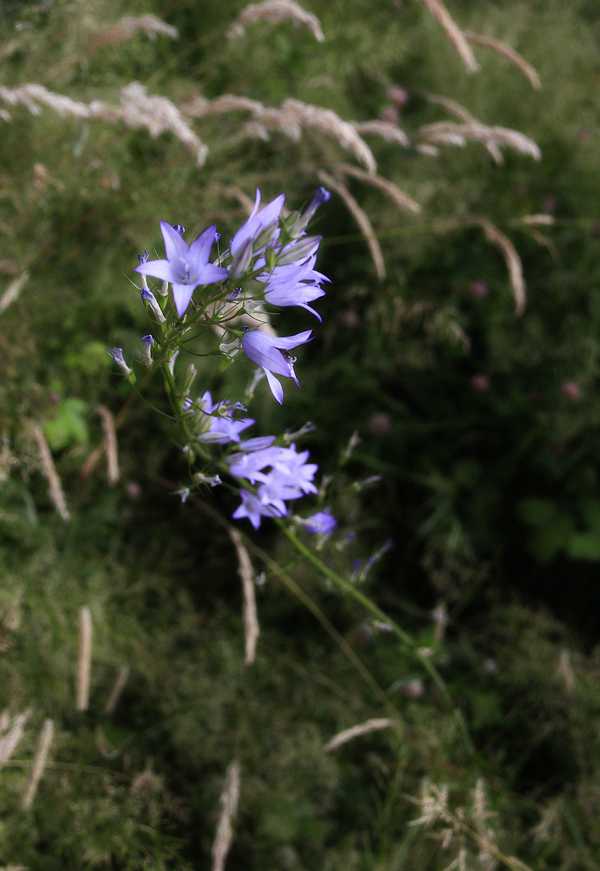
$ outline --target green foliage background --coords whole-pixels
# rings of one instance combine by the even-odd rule
[[[255,24],[239,41],[225,38],[241,2],[62,2],[0,6],[0,68],[6,88],[34,81],[75,99],[117,102],[119,90],[133,80],[181,105],[198,95],[241,94],[274,106],[291,97],[330,108],[346,119],[375,119],[388,105],[391,84],[408,91],[399,122],[413,140],[421,125],[448,117],[428,93],[455,99],[484,123],[522,130],[541,146],[541,162],[508,151],[498,167],[481,145],[441,149],[437,159],[370,138],[380,171],[423,206],[418,217],[400,211],[377,190],[348,181],[382,244],[388,277],[377,280],[364,238],[338,197],[320,211],[321,269],[333,278],[318,336],[300,359],[303,387],[279,411],[261,390],[252,409],[264,432],[316,422],[308,447],[332,483],[330,495],[341,529],[322,557],[345,575],[389,540],[392,545],[360,587],[431,655],[467,725],[475,749],[465,747],[453,712],[412,655],[301,562],[268,527],[255,540],[276,562],[257,591],[262,632],[256,666],[244,669],[241,599],[234,551],[215,515],[231,513],[228,499],[210,493],[208,506],[180,506],[173,492],[186,475],[153,386],[143,403],[113,370],[104,347],[122,344],[131,355],[147,324],[130,279],[136,251],[158,246],[158,219],[181,222],[193,232],[214,221],[227,233],[244,218],[230,186],[271,197],[283,190],[294,207],[308,201],[320,172],[349,157],[329,138],[241,140],[242,113],[203,119],[194,126],[211,150],[202,170],[176,138],[10,107],[0,142],[0,291],[25,271],[30,275],[17,300],[0,314],[0,710],[33,712],[16,755],[0,771],[0,864],[37,869],[185,869],[208,867],[225,771],[232,758],[242,761],[241,799],[228,869],[445,869],[466,849],[466,868],[486,868],[481,831],[462,829],[445,848],[435,835],[445,825],[415,826],[424,779],[448,787],[452,812],[473,820],[473,790],[483,777],[492,814],[488,821],[501,865],[514,855],[533,869],[594,869],[600,867],[598,569],[600,538],[598,358],[600,319],[596,85],[600,16],[590,0],[448,4],[462,28],[504,39],[539,70],[544,88],[537,93],[510,63],[487,49],[476,49],[482,71],[471,76],[422,2],[311,1],[327,38],[321,45],[292,24]],[[102,438],[98,404],[128,413],[119,434],[121,482],[109,488],[102,463],[86,478],[81,467]],[[528,294],[526,313],[516,318],[505,261],[471,219],[484,216],[512,239],[522,259]],[[29,430],[31,419],[42,423],[69,500],[72,518],[67,525],[53,511]],[[75,711],[78,612],[91,608],[94,632],[91,705],[85,714]],[[122,16],[154,12],[179,29],[179,39],[98,40]],[[51,757],[31,811],[20,809],[39,730],[46,717],[56,724]],[[364,736],[330,754],[323,747],[337,731],[381,715],[395,717],[396,728]],[[126,665],[130,676],[115,712],[104,711],[115,676]],[[235,366],[220,376],[220,391],[234,395],[247,374]],[[450,617],[446,636],[436,640],[432,609],[442,601]],[[536,233],[521,218],[533,213],[555,218]],[[358,491],[352,483],[380,474],[378,488]],[[348,461],[343,452],[354,431],[361,440]],[[280,330],[300,328],[298,315],[284,316]],[[474,295],[473,282],[485,282],[487,296]]]

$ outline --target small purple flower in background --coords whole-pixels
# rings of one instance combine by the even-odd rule
[[[377,437],[381,437],[387,435],[392,431],[393,425],[392,418],[385,412],[377,412],[372,414],[368,421],[368,429],[371,434]]]
[[[469,292],[471,296],[477,299],[481,299],[487,297],[489,293],[488,285],[484,281],[480,280],[476,280],[470,283]]]
[[[487,393],[490,389],[490,378],[485,374],[476,374],[471,377],[470,382],[471,387],[474,392],[479,393]]]
[[[250,241],[255,242],[260,235],[272,226],[272,233],[269,238],[261,241],[263,246],[278,237],[279,231],[276,225],[285,201],[285,195],[281,194],[261,209],[259,209],[261,198],[261,191],[257,188],[254,208],[248,219],[236,233],[231,241],[230,248],[232,254],[236,255],[240,249]]]
[[[143,275],[149,275],[171,283],[173,287],[173,295],[177,312],[180,318],[184,315],[196,286],[214,284],[227,278],[228,271],[209,262],[210,251],[218,235],[215,226],[209,227],[194,240],[191,245],[187,244],[176,228],[162,220],[160,225],[165,247],[166,259],[162,259],[140,263],[134,270]]]
[[[324,535],[328,535],[333,532],[337,525],[336,519],[328,509],[322,512],[318,512],[306,518],[303,518],[302,522],[307,531],[312,534]]]
[[[562,383],[560,390],[563,396],[571,401],[576,402],[582,399],[582,392],[578,383],[573,381],[567,381]]]
[[[404,107],[408,101],[409,97],[409,93],[404,87],[393,85],[388,88],[387,97],[400,109]]]
[[[262,330],[252,330],[245,333],[242,339],[242,348],[247,357],[263,369],[267,378],[272,394],[280,405],[283,401],[283,390],[280,383],[273,373],[292,379],[298,386],[298,380],[295,374],[292,361],[281,353],[282,350],[288,351],[308,342],[312,334],[312,329],[291,336],[285,337],[272,336]]]

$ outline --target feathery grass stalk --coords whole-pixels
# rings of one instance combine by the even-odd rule
[[[244,8],[229,29],[227,34],[229,38],[238,38],[244,35],[247,26],[258,21],[266,21],[276,23],[287,20],[307,28],[318,42],[323,42],[325,38],[321,25],[317,17],[304,9],[293,0],[263,0],[263,2],[252,4]]]
[[[374,119],[374,120],[359,122],[352,122],[352,125],[356,131],[362,135],[372,135],[380,137],[385,142],[398,144],[404,147],[410,147],[410,141],[406,133],[399,127],[395,124],[385,121]]]
[[[491,49],[511,62],[514,66],[518,68],[535,90],[541,89],[542,85],[540,77],[536,69],[529,63],[517,51],[507,44],[501,41],[489,36],[468,31],[464,31],[463,34],[471,45],[476,45],[483,46]]]
[[[373,718],[342,731],[337,734],[326,744],[324,748],[326,752],[331,752],[337,749],[344,744],[360,736],[392,727],[395,725],[395,721],[389,718]]]
[[[29,273],[25,270],[23,273],[11,281],[6,289],[0,298],[0,315],[11,305],[17,300],[22,290],[29,278]]]
[[[260,631],[257,615],[255,591],[253,576],[253,570],[249,555],[243,543],[240,533],[235,528],[229,527],[229,535],[234,545],[238,559],[239,573],[242,584],[244,603],[245,653],[245,665],[248,666],[254,663],[256,656],[256,649]]]
[[[385,193],[399,208],[404,209],[416,214],[421,211],[421,206],[411,197],[402,191],[395,183],[388,179],[377,175],[368,173],[352,165],[343,163],[336,166],[341,172]]]
[[[212,871],[224,871],[226,861],[233,838],[233,826],[239,801],[240,787],[240,764],[235,760],[228,766],[224,787],[220,797],[221,811],[212,848]]]
[[[358,225],[367,243],[373,262],[377,276],[381,280],[385,279],[386,273],[385,264],[381,247],[369,218],[345,185],[341,181],[337,180],[324,171],[319,171],[319,179],[328,187],[335,191],[341,198]]]
[[[523,271],[522,262],[512,241],[491,222],[484,218],[474,222],[481,227],[487,240],[498,248],[503,255],[508,271],[514,299],[516,316],[521,316],[525,311],[527,300],[527,291]]]
[[[158,35],[175,40],[179,37],[178,30],[153,14],[146,14],[141,16],[126,16],[120,19],[108,29],[95,34],[92,43],[92,48],[96,49],[104,45],[114,45],[131,39],[138,33],[143,33],[153,41]]]
[[[0,732],[5,733],[0,736],[0,767],[7,763],[11,758],[15,751],[23,736],[25,727],[31,715],[31,710],[29,709],[20,714],[16,715],[11,722],[7,715],[3,715],[0,727]]]
[[[444,5],[440,0],[421,0],[446,33],[449,40],[454,46],[463,61],[468,72],[473,73],[479,70],[479,66],[464,33],[456,23]]]
[[[76,707],[78,711],[86,711],[89,706],[89,701],[91,666],[92,646],[93,631],[91,613],[89,607],[85,606],[80,609],[79,616],[79,640],[77,670],[76,701]]]
[[[50,749],[53,741],[54,733],[54,722],[50,719],[46,719],[41,730],[29,780],[22,798],[22,806],[23,810],[29,810],[34,802],[37,791],[46,766]]]
[[[37,446],[42,470],[48,484],[50,499],[57,512],[66,523],[70,520],[70,516],[60,478],[57,472],[48,444],[41,428],[36,422],[30,422],[30,429]]]
[[[104,437],[104,446],[107,459],[107,473],[109,484],[112,486],[119,482],[120,476],[115,420],[112,414],[106,406],[100,405],[97,410],[101,418]]]
[[[107,715],[111,715],[116,708],[120,698],[129,678],[130,669],[127,665],[120,668],[104,708],[104,713]]]
[[[474,119],[465,123],[445,122],[437,122],[422,126],[419,131],[419,135],[428,142],[438,144],[464,145],[468,141],[482,142],[488,149],[497,163],[504,162],[500,147],[509,147],[536,160],[541,160],[541,151],[537,143],[519,131],[496,126],[488,126]]]

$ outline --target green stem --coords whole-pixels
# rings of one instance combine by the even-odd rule
[[[445,682],[429,658],[420,651],[412,637],[398,626],[394,621],[367,596],[353,584],[333,570],[325,563],[308,547],[301,541],[293,529],[281,521],[277,521],[280,528],[293,547],[325,577],[329,580],[340,590],[360,604],[366,611],[379,620],[389,624],[394,634],[419,662],[443,697],[452,712],[469,754],[474,754],[475,750],[466,724],[462,714],[455,704]]]

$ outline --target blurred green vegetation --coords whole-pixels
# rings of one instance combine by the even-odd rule
[[[0,865],[37,869],[180,869],[208,867],[225,772],[233,757],[241,760],[241,799],[227,869],[488,869],[514,855],[532,869],[595,869],[600,866],[598,570],[600,547],[598,353],[600,276],[597,154],[600,15],[590,0],[449,2],[461,28],[495,37],[515,48],[539,71],[544,89],[535,91],[515,66],[488,48],[475,48],[482,70],[471,76],[423,3],[310,0],[327,38],[322,44],[293,24],[255,23],[236,41],[225,36],[244,3],[61,0],[0,5],[0,62],[4,88],[35,82],[73,99],[118,104],[120,90],[133,80],[182,106],[199,95],[238,94],[275,106],[290,97],[332,109],[348,121],[395,117],[413,144],[422,125],[453,118],[431,95],[455,100],[483,123],[522,131],[542,148],[540,162],[507,149],[499,166],[481,144],[442,146],[436,157],[369,137],[380,172],[422,205],[414,216],[359,180],[345,179],[381,243],[388,275],[378,281],[364,237],[337,196],[317,216],[323,242],[320,268],[333,279],[316,338],[298,361],[303,385],[277,410],[261,387],[252,409],[264,433],[316,422],[307,444],[324,475],[334,476],[327,495],[341,528],[320,555],[347,576],[388,541],[391,545],[360,585],[432,657],[467,725],[475,750],[466,748],[445,700],[409,652],[302,564],[272,527],[253,539],[272,557],[257,593],[262,632],[255,667],[244,669],[241,595],[234,549],[214,514],[227,517],[233,505],[216,490],[207,505],[180,505],[174,492],[186,477],[158,389],[150,382],[142,398],[114,371],[104,348],[122,344],[132,356],[148,325],[130,280],[137,250],[159,248],[158,219],[181,222],[193,232],[214,221],[227,233],[244,218],[232,186],[251,197],[257,184],[268,199],[283,190],[294,207],[308,200],[322,170],[335,173],[351,156],[323,133],[294,141],[274,131],[267,141],[242,138],[244,112],[189,121],[210,150],[202,169],[178,139],[114,124],[9,106],[0,144],[0,296],[22,276],[19,296],[0,312],[0,711],[31,711],[23,739],[0,773]],[[527,285],[527,310],[517,317],[506,262],[474,220],[490,220],[516,246]],[[75,707],[79,609],[90,607],[94,627],[90,710]],[[42,425],[66,493],[72,520],[65,524],[52,507],[29,422]],[[99,404],[117,416],[121,481],[109,487],[104,460],[88,462],[103,438]],[[20,807],[44,719],[56,727],[50,759],[31,810]],[[155,13],[180,31],[178,40],[139,34],[121,40],[111,29],[122,16]],[[323,749],[334,734],[370,718],[391,716],[396,727],[360,737],[332,752]],[[449,787],[446,813],[417,825],[430,784]],[[220,394],[235,396],[246,375],[237,364],[217,376]],[[114,711],[105,707],[122,668],[130,675]],[[301,329],[299,314],[284,315],[280,331]],[[354,431],[361,438],[349,459],[343,454]],[[352,486],[374,474],[382,477],[374,488]]]

